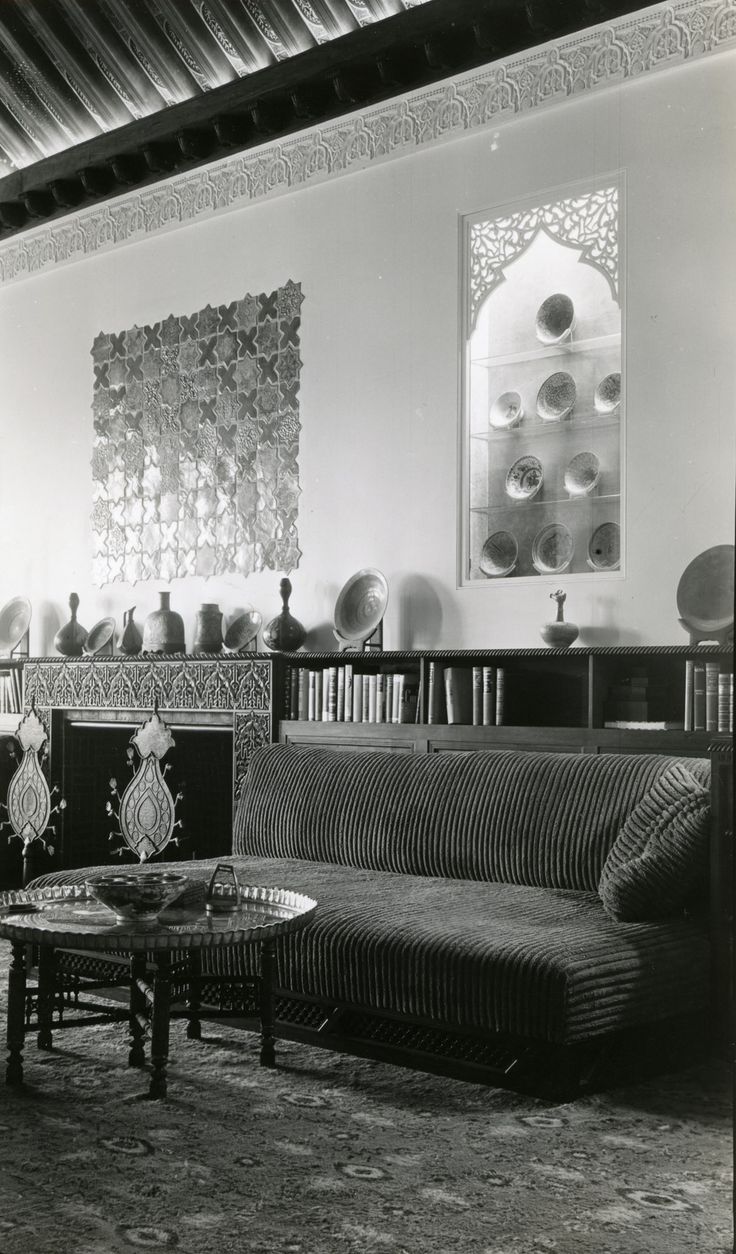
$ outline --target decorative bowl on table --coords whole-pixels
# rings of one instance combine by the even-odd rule
[[[184,892],[189,882],[187,877],[181,873],[158,870],[151,870],[138,873],[121,871],[100,873],[89,877],[84,883],[88,896],[114,912],[117,923],[135,923],[153,921]]]
[[[524,416],[524,412],[519,392],[513,391],[506,391],[497,397],[491,405],[489,412],[489,421],[491,426],[498,429],[506,429],[511,428],[518,424]]]
[[[572,376],[566,372],[556,372],[546,378],[540,387],[537,395],[536,406],[538,415],[545,421],[559,421],[569,415],[573,410],[576,399],[576,385]]]
[[[597,414],[611,414],[619,407],[621,396],[621,375],[618,371],[609,374],[602,379],[597,386],[594,393],[594,406]]]
[[[543,344],[552,345],[563,343],[571,336],[575,321],[575,315],[573,302],[570,297],[563,293],[555,293],[547,298],[538,309],[536,317],[536,336]]]
[[[516,565],[518,554],[518,543],[514,535],[506,530],[499,530],[488,537],[483,545],[479,562],[480,569],[488,577],[502,577],[511,573]]]
[[[564,472],[564,485],[567,492],[573,497],[582,497],[592,492],[598,483],[600,476],[600,463],[598,457],[590,451],[584,451],[572,458]]]
[[[532,546],[532,561],[535,568],[540,574],[557,574],[567,569],[572,560],[574,552],[574,541],[571,533],[565,525],[560,523],[552,523],[541,529],[535,537]]]
[[[227,651],[236,652],[246,649],[256,638],[262,624],[262,615],[258,612],[254,610],[245,612],[234,619],[227,628],[223,641],[224,647]]]
[[[535,496],[542,486],[543,480],[543,472],[541,462],[534,455],[525,455],[515,461],[507,473],[505,481],[505,490],[508,496],[516,500],[528,500]]]

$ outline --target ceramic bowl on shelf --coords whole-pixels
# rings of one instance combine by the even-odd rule
[[[621,375],[618,371],[607,375],[599,382],[594,393],[594,406],[597,413],[602,415],[614,413],[619,406],[621,397]]]
[[[717,545],[702,552],[691,561],[685,569],[678,583],[676,601],[681,623],[694,636],[701,640],[721,638],[734,627],[734,545]]]
[[[498,429],[507,429],[516,426],[522,419],[524,415],[520,394],[515,391],[505,391],[491,405],[489,413],[489,421],[491,426]]]
[[[31,617],[31,602],[26,598],[18,596],[13,598],[3,606],[0,612],[0,655],[9,655],[17,646],[23,638],[28,628]]]
[[[536,570],[541,574],[556,574],[565,571],[571,563],[574,553],[574,543],[572,533],[563,523],[552,523],[541,529],[535,537],[532,546],[532,562]]]
[[[262,615],[256,611],[246,611],[231,622],[224,635],[223,644],[226,650],[232,652],[238,652],[247,648],[256,638],[262,624]]]
[[[573,410],[576,399],[576,385],[574,379],[569,373],[560,371],[552,374],[545,379],[538,391],[536,405],[538,415],[545,421],[559,421],[568,416]]]
[[[567,466],[564,473],[564,485],[567,492],[573,497],[581,497],[590,494],[598,483],[600,476],[600,463],[598,457],[590,451],[584,451],[574,456]]]
[[[518,554],[518,543],[514,535],[506,530],[499,530],[488,537],[484,543],[479,562],[480,569],[487,577],[502,577],[511,573],[516,565]]]
[[[83,645],[83,653],[89,656],[95,655],[110,643],[115,631],[115,618],[107,617],[102,619],[90,629]]]
[[[374,568],[365,568],[352,575],[342,589],[337,599],[334,612],[334,627],[338,637],[344,641],[357,642],[366,641],[378,627],[385,614],[388,598],[388,583],[383,573]]]
[[[107,872],[91,876],[86,880],[85,886],[88,896],[114,912],[117,923],[138,923],[153,920],[179,897],[188,884],[188,878],[181,873],[151,870],[139,873],[125,872]]]
[[[563,293],[556,293],[549,296],[538,309],[536,317],[536,334],[539,341],[546,345],[554,345],[563,343],[570,338],[575,322],[574,304],[570,297]]]
[[[604,522],[594,529],[588,543],[588,564],[592,570],[609,571],[618,569],[620,564],[620,525],[614,522]]]
[[[543,480],[543,470],[540,460],[532,455],[526,455],[521,457],[512,465],[507,473],[505,481],[505,490],[508,496],[515,500],[524,501],[529,500],[537,494],[542,486]]]

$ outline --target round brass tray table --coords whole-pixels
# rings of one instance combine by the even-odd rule
[[[37,1018],[39,1048],[51,1049],[53,1006],[57,995],[56,956],[58,950],[88,950],[103,954],[129,956],[129,990],[130,1066],[145,1065],[144,1039],[150,1018],[151,1076],[148,1097],[157,1098],[166,1096],[172,989],[185,985],[189,1037],[199,1037],[198,996],[202,952],[207,949],[248,944],[260,944],[260,970],[261,1064],[274,1066],[273,970],[276,938],[302,927],[316,910],[316,901],[304,895],[279,888],[242,887],[234,909],[207,912],[203,903],[189,909],[167,908],[155,921],[117,923],[111,910],[88,899],[82,885],[0,893],[0,936],[11,940],[12,954],[8,983],[6,1083],[15,1087],[23,1082],[23,1050],[26,1031],[26,1001],[29,949],[38,948]]]

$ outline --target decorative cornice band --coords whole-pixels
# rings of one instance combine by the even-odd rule
[[[7,283],[164,230],[366,167],[374,161],[404,156],[424,146],[459,137],[486,125],[501,123],[523,113],[680,64],[736,45],[736,0],[677,0],[616,20],[426,88],[324,126],[231,157],[63,219],[0,245],[0,283]]]

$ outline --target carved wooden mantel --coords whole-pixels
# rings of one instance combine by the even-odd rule
[[[32,659],[24,666],[24,701],[27,709],[33,704],[51,732],[55,713],[108,712],[112,721],[158,709],[162,714],[179,722],[212,722],[233,726],[233,798],[238,798],[251,752],[272,739],[273,717],[272,659],[253,655],[247,658],[186,656],[126,658]]]

